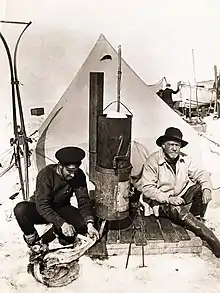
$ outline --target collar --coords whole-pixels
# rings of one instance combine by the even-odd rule
[[[164,151],[163,153],[162,147],[159,151],[159,159],[158,164],[160,165],[164,165],[162,164],[167,163],[166,159],[165,158]],[[176,161],[180,163],[185,163],[184,156],[184,154],[182,153],[180,153],[179,157],[180,158]]]

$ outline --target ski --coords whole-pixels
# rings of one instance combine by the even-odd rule
[[[23,199],[28,201],[29,195],[29,178],[28,174],[29,160],[29,150],[28,141],[31,141],[27,137],[26,132],[23,112],[20,93],[19,86],[17,66],[17,56],[18,46],[22,36],[31,23],[5,21],[1,21],[1,22],[13,24],[26,24],[26,26],[21,33],[16,43],[13,58],[6,40],[0,31],[0,37],[4,45],[7,55],[9,63],[10,74],[11,80],[11,87],[12,107],[13,119],[14,141],[13,139],[14,157],[15,165],[18,169],[19,177]],[[19,118],[21,125],[21,131],[20,134],[18,130],[19,124],[18,126],[17,111],[17,105],[18,107]],[[21,158],[21,154],[24,159],[24,172],[22,171]],[[23,151],[21,148],[21,140],[23,145]],[[25,178],[25,185],[24,182],[24,176]]]

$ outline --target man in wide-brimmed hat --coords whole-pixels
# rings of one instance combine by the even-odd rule
[[[75,233],[88,233],[90,237],[99,237],[98,231],[94,228],[94,219],[93,210],[88,193],[86,180],[86,176],[80,167],[82,159],[85,157],[85,152],[81,148],[75,147],[65,147],[58,150],[55,155],[59,164],[51,164],[45,167],[38,173],[36,183],[36,189],[33,197],[28,201],[24,201],[17,204],[14,210],[15,216],[20,227],[24,234],[24,240],[32,250],[36,251],[43,248],[45,243],[52,240],[57,236],[61,244],[68,244],[74,241]],[[53,225],[46,237],[40,238],[34,226],[36,224],[45,224],[52,223]],[[78,208],[71,205],[70,200],[75,193],[78,204]]]
[[[207,242],[216,256],[220,258],[220,243],[212,231],[205,226],[203,219],[208,203],[212,199],[211,194],[212,188],[209,173],[197,167],[189,156],[181,152],[181,149],[188,144],[183,138],[182,132],[178,128],[170,127],[166,129],[165,134],[161,136],[156,140],[156,144],[162,149],[150,155],[144,165],[142,177],[137,184],[138,188],[142,193],[140,201],[145,208],[145,215],[152,214],[159,216],[166,217],[190,230]]]

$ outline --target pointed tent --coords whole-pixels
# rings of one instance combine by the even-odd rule
[[[40,135],[35,151],[37,168],[40,169],[48,163],[56,161],[54,155],[56,150],[61,147],[69,145],[75,145],[83,148],[88,151],[89,129],[89,72],[104,72],[105,76],[104,87],[104,107],[116,99],[117,63],[117,52],[106,39],[102,34],[77,74],[59,101],[46,119],[39,131]],[[156,95],[151,91],[149,86],[142,80],[124,60],[122,60],[121,100],[133,114],[132,131],[132,139],[139,142],[146,147],[148,154],[158,149],[155,143],[157,137],[163,134],[166,128],[170,126],[181,128],[185,139],[191,143],[183,150],[193,156],[199,161],[203,161],[204,156],[207,152],[208,148],[202,139],[194,129],[185,122]],[[102,58],[108,54],[111,58]]]

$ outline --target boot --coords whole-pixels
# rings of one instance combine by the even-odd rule
[[[220,256],[220,242],[211,230],[206,227],[203,222],[202,222],[195,217],[190,213],[189,213],[184,217],[183,222],[183,223],[188,230],[192,231],[195,235],[200,237],[202,240],[206,241],[212,251],[215,255],[215,256],[219,258]]]
[[[42,253],[46,253],[48,250],[48,245],[43,243],[38,234],[36,230],[34,233],[30,235],[25,235],[24,233],[23,237],[28,246],[31,251],[31,253],[38,254]]]
[[[200,211],[200,217],[201,221],[205,222],[205,218],[204,218],[207,208],[208,204],[202,204]]]

